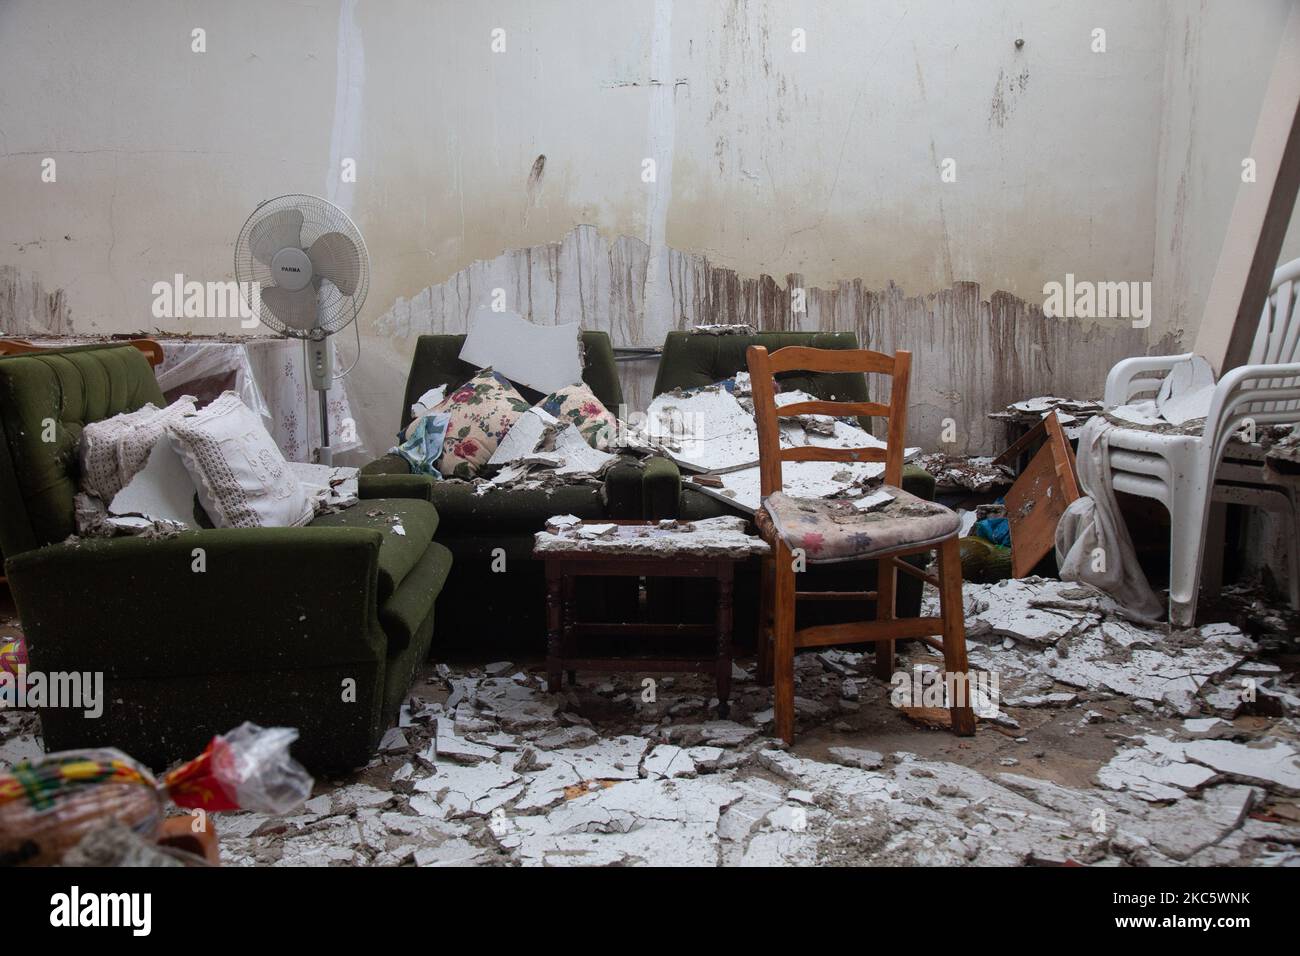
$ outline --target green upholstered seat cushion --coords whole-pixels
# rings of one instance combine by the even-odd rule
[[[6,505],[0,512],[0,545],[8,558],[35,547],[63,540],[75,530],[73,499],[78,489],[80,473],[78,450],[84,425],[153,403],[161,407],[166,404],[146,357],[131,345],[91,346],[24,354],[0,358],[0,427],[4,428],[0,457],[0,493]]]
[[[378,530],[383,536],[378,558],[379,578],[378,600],[381,607],[400,587],[404,580],[425,554],[439,524],[439,512],[426,501],[407,498],[380,498],[363,500],[349,508],[334,513],[322,515],[313,520],[308,527],[357,527]],[[399,526],[404,533],[399,534],[396,530]]]
[[[434,482],[432,490],[433,502],[439,513],[443,535],[468,535],[488,529],[494,532],[523,532],[529,536],[542,529],[546,519],[554,515],[573,514],[581,518],[603,518],[607,513],[599,485],[562,485],[550,490],[514,488],[495,489],[476,494],[477,486],[461,481]]]
[[[410,406],[430,389],[444,384],[451,390],[465,383],[480,370],[473,365],[460,360],[458,356],[465,342],[466,335],[440,334],[420,336],[417,340],[408,377],[400,415],[400,427],[403,431],[411,421]],[[581,332],[584,363],[583,379],[608,410],[617,415],[623,399],[612,347],[608,334],[603,332]],[[511,382],[530,405],[542,400],[544,394],[515,382]]]
[[[388,654],[390,658],[407,647],[431,612],[452,567],[452,554],[446,547],[436,542],[430,542],[424,551],[391,596],[381,603],[378,617],[388,639]],[[383,560],[383,552],[381,547],[381,565]]]

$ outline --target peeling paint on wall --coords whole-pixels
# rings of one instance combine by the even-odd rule
[[[70,307],[64,289],[46,291],[38,276],[25,274],[12,266],[0,266],[0,333],[21,336],[47,334],[58,335],[73,332]]]
[[[579,321],[584,329],[608,331],[616,346],[658,346],[667,332],[707,323],[746,323],[763,330],[852,331],[865,346],[886,351],[906,349],[914,353],[909,442],[937,450],[945,418],[955,420],[958,453],[989,453],[1003,446],[1003,426],[987,420],[986,414],[1019,400],[1049,393],[1082,398],[1100,397],[1106,373],[1117,359],[1147,352],[1146,332],[1121,322],[1102,323],[1045,317],[1040,306],[1000,291],[984,299],[978,282],[961,282],[927,295],[909,295],[891,282],[882,290],[870,290],[859,280],[844,280],[832,288],[804,288],[805,312],[792,311],[802,279],[790,274],[782,286],[772,276],[742,277],[733,270],[712,266],[706,256],[669,249],[670,318],[656,321],[647,317],[643,295],[650,249],[638,239],[622,236],[607,241],[592,225],[575,228],[558,242],[508,251],[495,259],[478,262],[409,299],[401,299],[374,323],[380,336],[400,340],[427,333],[464,332],[477,308],[490,307],[494,289],[504,289],[506,306],[543,325]],[[642,381],[626,397],[630,406],[644,408],[649,398]]]

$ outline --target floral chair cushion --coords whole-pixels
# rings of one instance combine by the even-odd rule
[[[879,489],[893,496],[889,501],[875,508],[861,509],[852,500],[795,498],[780,492],[769,495],[764,501],[758,522],[761,531],[779,536],[790,549],[801,549],[809,563],[830,563],[864,559],[915,546],[936,543],[957,533],[960,523],[957,514],[942,505],[919,498],[895,486],[883,485]]]
[[[616,434],[617,422],[615,415],[608,410],[585,383],[579,382],[554,392],[542,399],[537,406],[561,421],[573,424],[589,445],[600,450],[606,450]]]
[[[449,421],[438,467],[443,476],[467,479],[475,477],[488,461],[498,444],[518,419],[530,406],[503,375],[487,367],[453,392],[432,410],[436,413],[447,414]]]

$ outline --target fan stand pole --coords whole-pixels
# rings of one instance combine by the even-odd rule
[[[319,400],[320,438],[316,460],[318,464],[332,465],[332,449],[329,443],[330,439],[328,408],[328,388],[333,376],[332,359],[327,338],[322,336],[314,339],[310,338],[304,339],[304,360],[311,387],[317,391]]]
[[[318,453],[318,464],[333,465],[332,451],[329,441],[328,399],[326,390],[319,390],[320,425],[322,438]]]

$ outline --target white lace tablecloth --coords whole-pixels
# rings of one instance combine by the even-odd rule
[[[319,399],[307,380],[302,342],[265,336],[240,340],[213,340],[154,337],[164,350],[164,361],[155,371],[160,388],[169,399],[185,394],[194,394],[204,404],[226,389],[234,390],[248,406],[261,414],[273,439],[289,461],[308,461],[320,443]],[[360,447],[348,395],[346,379],[336,381],[327,392],[332,451],[336,454]],[[34,344],[53,347],[95,343],[102,340],[68,338],[38,341]]]

